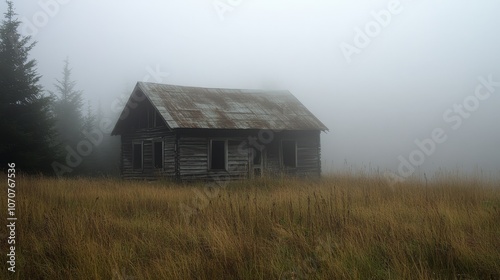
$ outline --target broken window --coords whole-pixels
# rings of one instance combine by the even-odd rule
[[[157,141],[153,142],[153,152],[154,168],[160,169],[163,168],[163,142],[161,141]]]
[[[284,167],[296,167],[297,163],[296,148],[296,141],[288,140],[283,140],[282,143],[282,162]]]
[[[142,169],[143,165],[143,147],[142,143],[134,143],[133,146],[133,169]]]
[[[224,170],[226,169],[227,161],[227,142],[223,140],[211,140],[210,143],[210,169],[215,170]]]

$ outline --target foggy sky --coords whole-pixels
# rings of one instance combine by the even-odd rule
[[[323,171],[371,168],[397,171],[401,161],[398,156],[408,159],[412,152],[419,149],[414,141],[431,137],[434,129],[442,129],[447,137],[443,143],[436,143],[435,148],[418,168],[418,172],[432,172],[439,169],[471,171],[478,169],[500,177],[500,88],[478,102],[466,117],[455,112],[455,104],[463,104],[464,100],[473,101],[476,88],[481,84],[479,77],[500,81],[500,16],[500,2],[496,1],[384,1],[300,1],[230,0],[212,1],[176,0],[117,1],[46,0],[14,2],[15,9],[23,23],[22,34],[31,34],[38,43],[30,55],[38,61],[38,71],[43,76],[41,83],[46,90],[52,90],[56,78],[60,79],[64,59],[68,56],[77,85],[94,104],[100,103],[104,111],[111,113],[113,100],[124,94],[130,94],[137,81],[149,81],[191,86],[241,88],[268,88],[289,90],[330,129],[322,135]],[[370,43],[360,48],[355,45],[361,29],[365,35],[367,26],[380,29],[371,29]],[[340,46],[356,46],[357,51],[347,58]],[[391,13],[383,25],[376,22],[376,15],[388,15],[381,10]],[[0,11],[6,12],[6,3],[0,2]]]

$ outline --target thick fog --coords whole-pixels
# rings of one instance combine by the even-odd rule
[[[42,0],[37,1],[15,1],[14,6],[22,24],[20,32],[39,42],[30,54],[37,61],[43,89],[52,90],[56,79],[60,79],[65,57],[69,59],[77,89],[83,90],[85,98],[114,117],[124,104],[120,96],[130,94],[137,80],[183,85],[207,87],[288,89],[330,129],[321,135],[323,172],[347,170],[391,170],[403,178],[413,171],[432,173],[440,169],[479,172],[500,177],[500,1],[421,1],[399,0],[369,1],[215,0],[199,1],[185,0],[107,1],[85,0]],[[0,2],[0,11],[6,12],[6,2]]]

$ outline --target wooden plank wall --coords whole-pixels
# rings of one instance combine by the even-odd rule
[[[310,135],[302,135],[297,138],[297,167],[296,174],[302,177],[306,176],[309,177],[317,177],[321,176],[321,169],[320,146],[320,136],[319,131],[315,133],[310,133]]]
[[[196,133],[199,136],[195,136],[192,132],[179,133],[178,146],[178,150],[179,176],[182,181],[194,181],[198,180],[219,181],[225,181],[240,178],[246,178],[248,175],[248,168],[249,158],[248,151],[241,154],[237,147],[243,142],[247,140],[243,135],[237,136],[233,133],[223,133],[217,132],[205,131]],[[209,143],[210,139],[224,140],[228,140],[228,170],[209,170]]]
[[[178,143],[178,162],[179,174],[180,178],[184,180],[188,180],[205,179],[208,168],[208,151],[207,143],[208,139],[205,137],[185,137],[179,136]]]
[[[270,174],[281,173],[303,177],[319,177],[321,173],[320,144],[320,131],[286,131],[273,134],[274,136],[273,141],[266,146],[266,151],[267,155],[265,165],[265,174]],[[281,140],[295,140],[297,147],[297,166],[293,168],[283,166],[281,158]]]
[[[238,148],[242,142],[246,142],[248,140],[242,137],[239,139],[228,140],[228,169],[231,173],[231,178],[234,179],[244,178],[248,178],[249,172],[249,158],[250,154],[248,149],[244,152],[239,149]]]
[[[244,178],[248,178],[251,163],[250,148],[241,152],[241,147],[248,147],[250,137],[257,137],[258,131],[183,130],[175,132],[170,131],[165,127],[160,128],[144,129],[133,133],[122,135],[122,176],[126,179],[154,179],[160,177],[174,178],[186,181],[206,180],[211,181],[217,180],[224,181]],[[319,177],[321,173],[320,146],[320,131],[304,131],[294,132],[288,131],[273,133],[273,141],[265,145],[264,158],[264,175],[274,175],[280,173],[305,177]],[[228,170],[209,170],[209,139],[228,140]],[[295,140],[297,144],[297,166],[293,168],[283,168],[281,160],[281,142],[283,140]],[[153,169],[153,155],[152,140],[162,138],[164,143],[164,169]],[[144,141],[143,151],[144,165],[142,170],[132,170],[132,145],[133,141]]]
[[[264,170],[263,172],[264,176],[268,176],[274,174],[278,174],[282,172],[280,156],[280,144],[281,138],[278,134],[271,143],[267,144],[264,150],[264,152],[266,155],[264,163]]]
[[[159,177],[164,177],[173,178],[175,175],[175,134],[164,127],[159,128],[152,128],[139,130],[133,133],[128,133],[121,136],[121,145],[122,149],[121,158],[121,170],[122,178],[127,179],[145,179],[149,180],[156,179]],[[153,169],[153,153],[152,140],[163,139],[164,145],[164,165],[163,169]],[[132,154],[133,150],[132,146],[134,142],[143,142],[143,169],[139,170],[133,170],[133,156]]]

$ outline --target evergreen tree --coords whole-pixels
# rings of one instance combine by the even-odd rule
[[[69,60],[65,59],[62,74],[62,80],[56,79],[56,83],[54,85],[56,89],[56,93],[51,93],[55,101],[53,110],[56,118],[56,128],[59,134],[58,141],[61,145],[66,146],[66,145],[75,146],[83,137],[82,132],[84,124],[84,118],[82,114],[83,100],[82,95],[82,91],[75,90],[76,82],[71,80],[71,70],[69,66]]]
[[[85,118],[84,116],[83,129],[88,132],[92,130],[95,126],[96,124],[97,118],[92,109],[91,103],[89,99],[87,106],[87,112]]]
[[[36,69],[36,61],[29,58],[29,53],[37,42],[31,42],[31,36],[24,37],[19,34],[18,29],[21,23],[17,18],[14,10],[12,1],[7,1],[8,8],[0,28],[0,129],[1,133],[0,140],[0,169],[6,168],[6,162],[15,162],[18,168],[27,172],[47,172],[51,170],[51,162],[57,157],[57,150],[54,144],[54,121],[50,111],[51,98],[43,95],[43,90],[39,83],[40,77]]]

